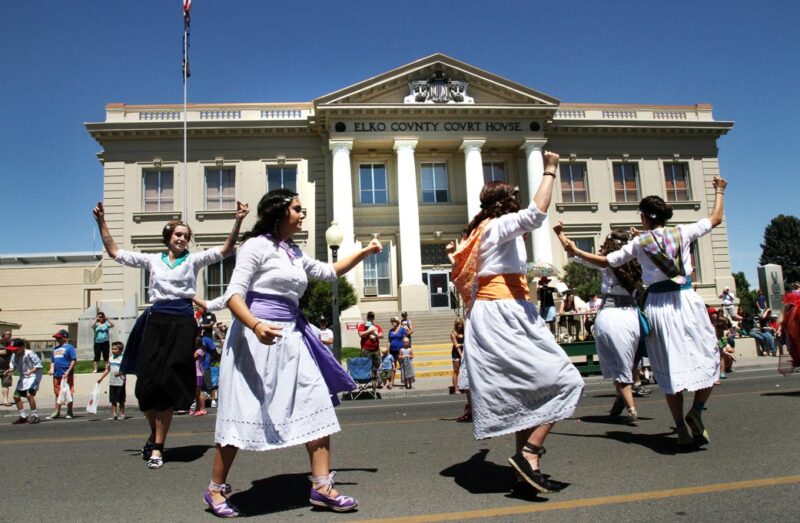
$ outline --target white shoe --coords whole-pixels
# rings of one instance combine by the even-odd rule
[[[212,400],[210,405],[212,408],[216,408],[217,406],[217,400]]]

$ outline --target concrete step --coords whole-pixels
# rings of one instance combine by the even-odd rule
[[[449,336],[456,316],[454,311],[450,310],[442,311],[427,311],[410,313],[409,317],[414,327],[413,341],[415,347],[421,344],[434,344],[449,343]],[[390,317],[395,316],[400,317],[400,312],[395,313],[380,313],[376,314],[376,322],[384,328],[384,330],[388,330],[391,326]]]

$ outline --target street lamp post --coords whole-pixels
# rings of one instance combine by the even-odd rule
[[[338,277],[333,281],[332,292],[332,324],[334,336],[333,352],[336,359],[340,362],[341,356],[341,328],[339,314]],[[336,221],[332,221],[325,234],[326,241],[332,253],[332,262],[336,264],[338,257],[338,251],[343,239],[343,233]]]

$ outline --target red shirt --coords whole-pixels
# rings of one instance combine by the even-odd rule
[[[377,323],[372,325],[377,329],[377,333],[372,333],[368,335],[361,337],[361,348],[369,352],[379,351],[380,345],[379,335],[384,334],[381,328]],[[361,323],[358,327],[359,335],[369,329],[365,323]]]

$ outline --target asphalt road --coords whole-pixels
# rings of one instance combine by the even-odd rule
[[[526,499],[509,496],[513,473],[506,460],[513,450],[513,436],[475,442],[469,425],[452,421],[462,411],[463,397],[439,396],[388,400],[348,402],[338,409],[343,431],[334,436],[333,462],[340,491],[360,499],[359,511],[343,516],[308,507],[308,461],[303,447],[264,453],[240,453],[229,479],[235,489],[231,499],[255,521],[356,521],[392,519],[399,521],[529,521],[537,517],[553,521],[615,522],[638,519],[653,521],[800,521],[800,461],[796,450],[800,433],[800,376],[785,378],[768,369],[736,373],[715,390],[704,417],[711,433],[711,445],[695,452],[677,453],[666,404],[658,392],[639,402],[640,427],[632,428],[611,423],[605,415],[612,400],[611,384],[591,381],[574,418],[558,423],[548,441],[543,470],[572,485],[561,493]],[[148,432],[139,412],[132,419],[112,421],[84,414],[75,419],[51,421],[32,426],[11,426],[12,416],[0,419],[0,452],[3,474],[3,498],[0,521],[209,521],[216,519],[205,510],[200,498],[208,481],[213,453],[213,414],[204,418],[176,417],[161,470],[149,471],[137,453]]]

